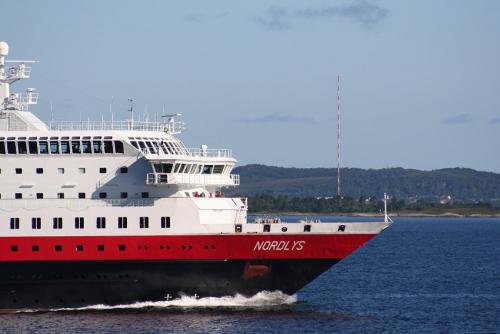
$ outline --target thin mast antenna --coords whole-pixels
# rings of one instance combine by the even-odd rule
[[[132,98],[128,98],[129,106],[128,111],[130,114],[129,125],[129,129],[133,129],[134,117],[134,99]]]
[[[340,120],[341,120],[340,116],[341,112],[340,105],[340,74],[338,74],[337,77],[337,196],[341,197],[340,178],[340,126]]]

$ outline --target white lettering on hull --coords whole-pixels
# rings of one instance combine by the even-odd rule
[[[275,240],[271,241],[257,241],[254,246],[254,251],[302,251],[307,241],[302,240],[296,241],[280,241]]]

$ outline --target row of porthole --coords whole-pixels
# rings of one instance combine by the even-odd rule
[[[181,245],[182,250],[192,250],[194,246],[190,245]],[[11,252],[18,252],[19,250],[18,245],[11,245],[10,248]],[[32,245],[32,252],[36,252],[40,251],[40,245]],[[54,251],[59,252],[63,250],[62,245],[54,245]],[[161,245],[158,247],[162,250],[170,250],[172,246],[166,245]],[[149,250],[149,245],[139,245],[138,248],[140,250]],[[83,245],[76,245],[75,249],[78,253],[83,251]],[[118,251],[126,251],[126,246],[121,243],[118,247]],[[105,245],[97,245],[97,251],[105,251]],[[215,249],[215,245],[205,245],[204,248],[206,250],[212,249],[213,250]]]

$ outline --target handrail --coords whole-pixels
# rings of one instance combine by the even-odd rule
[[[50,130],[60,131],[67,130],[118,130],[141,131],[157,131],[166,132],[170,134],[176,134],[185,129],[185,123],[180,121],[170,122],[135,121],[127,120],[125,121],[52,121],[48,122]]]

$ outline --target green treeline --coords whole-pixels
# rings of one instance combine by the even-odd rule
[[[361,197],[357,199],[348,196],[340,197],[336,196],[329,198],[323,198],[307,197],[303,198],[295,197],[264,195],[253,196],[248,198],[249,207],[249,211],[253,213],[269,213],[273,212],[280,213],[286,212],[309,213],[331,214],[346,213],[379,213],[383,212],[384,204],[382,200],[374,197],[367,198]],[[483,202],[465,203],[444,203],[430,202],[423,199],[419,199],[411,202],[396,198],[393,198],[388,201],[388,212],[403,212],[442,213],[447,212],[451,213],[464,214],[480,213],[481,214],[493,214],[498,212],[488,203]]]

